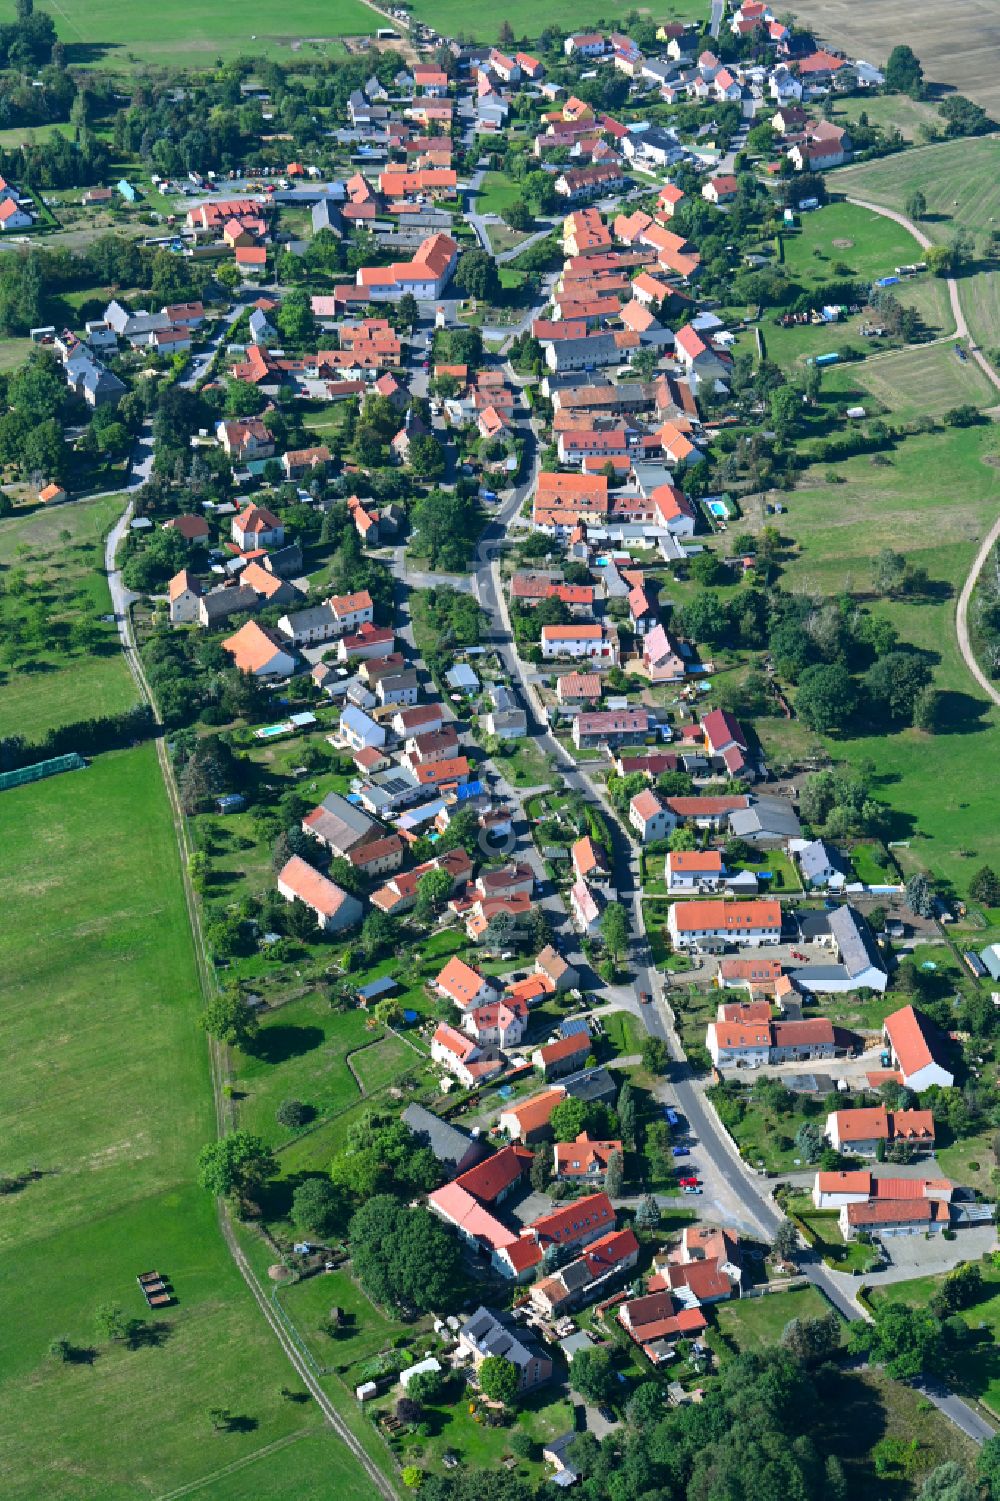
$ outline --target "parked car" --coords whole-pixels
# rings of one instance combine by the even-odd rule
[[[681,1187],[698,1187],[698,1178],[691,1176],[680,1177],[678,1181]]]
[[[689,1149],[685,1146],[674,1146],[672,1149],[672,1155],[676,1158],[681,1158],[689,1155]]]
[[[703,1192],[700,1186],[685,1186],[683,1189],[683,1193],[687,1195],[699,1195]]]

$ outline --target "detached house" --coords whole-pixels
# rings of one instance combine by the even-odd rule
[[[927,1018],[911,1006],[906,1006],[886,1017],[883,1029],[883,1038],[890,1055],[892,1066],[899,1071],[904,1086],[918,1093],[934,1084],[947,1088],[954,1084],[954,1074],[945,1064],[942,1044],[939,1034]]]
[[[293,855],[278,875],[278,890],[287,901],[300,900],[314,913],[318,926],[326,932],[341,932],[359,923],[363,914],[362,904],[299,857]]]
[[[232,538],[243,551],[251,551],[272,546],[280,546],[284,544],[285,534],[283,523],[271,512],[265,508],[250,504],[244,511],[233,518],[231,525]]]
[[[919,1109],[892,1111],[880,1106],[872,1108],[858,1108],[830,1113],[827,1118],[825,1134],[834,1150],[850,1155],[873,1157],[877,1155],[880,1143],[885,1147],[902,1144],[916,1151],[933,1151],[935,1143],[934,1119],[931,1111]]]
[[[500,986],[490,977],[486,977],[454,955],[435,979],[434,984],[437,993],[452,1001],[462,1012],[497,1001],[500,995]]]

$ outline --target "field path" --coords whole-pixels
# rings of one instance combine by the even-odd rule
[[[1000,705],[1000,693],[989,681],[977,662],[971,647],[968,630],[968,607],[977,579],[992,548],[1000,536],[1000,518],[998,518],[983,542],[974,560],[959,597],[956,614],[956,626],[960,649],[970,671],[986,694],[995,704]]]
[[[998,518],[983,541],[970,569],[960,594],[956,611],[956,629],[959,647],[969,671],[990,700],[1000,706],[1000,693],[989,681],[976,660],[970,641],[968,627],[968,608],[978,577],[993,546],[1000,537],[1000,518]],[[867,200],[848,196],[849,202],[894,221],[907,230],[917,241],[923,249],[928,249],[933,242],[904,214]],[[948,277],[947,282],[956,331],[952,337],[958,340],[968,337],[968,329],[959,296],[958,284],[954,278]],[[973,358],[993,385],[1000,391],[1000,376],[979,349],[973,345],[970,350]]]

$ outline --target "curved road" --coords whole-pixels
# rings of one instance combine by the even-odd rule
[[[528,716],[529,732],[543,754],[561,765],[560,780],[606,811],[612,846],[612,882],[631,919],[632,932],[628,962],[633,977],[631,987],[605,987],[605,997],[640,1016],[649,1033],[667,1043],[672,1062],[667,1089],[697,1143],[700,1158],[707,1158],[712,1178],[726,1201],[738,1203],[740,1218],[747,1229],[770,1243],[784,1215],[771,1196],[769,1180],[760,1177],[743,1161],[705,1094],[706,1081],[693,1075],[679,1040],[667,990],[671,977],[655,970],[644,926],[640,873],[635,849],[607,801],[604,790],[550,732],[514,643],[497,554],[531,487],[538,464],[537,448],[530,451],[530,478],[518,488],[484,530],[477,549],[472,582],[473,592],[491,621],[484,637],[501,659],[512,680],[518,684]],[[858,1282],[852,1277],[836,1273],[805,1251],[798,1256],[804,1274],[849,1322],[868,1317],[855,1300]],[[936,1407],[979,1445],[994,1436],[994,1429],[966,1402],[943,1388],[924,1386],[920,1388]],[[653,994],[654,1004],[638,1005],[637,992]]]
[[[992,685],[979,665],[972,649],[968,629],[968,608],[978,577],[993,546],[1000,537],[1000,518],[984,540],[974,560],[959,597],[956,612],[956,628],[959,647],[969,671],[993,704],[1000,705],[1000,692]],[[929,249],[933,242],[904,214],[867,200],[847,195],[848,202],[892,220],[908,231],[923,249]],[[949,337],[956,339],[970,338],[955,278],[949,277],[947,283],[952,311],[956,326],[955,334]],[[1000,391],[1000,376],[977,346],[971,344],[970,351],[974,360],[993,385]]]

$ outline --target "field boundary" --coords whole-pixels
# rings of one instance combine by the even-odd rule
[[[237,1240],[228,1204],[218,1199],[218,1219],[222,1237],[239,1272],[294,1370],[312,1395],[327,1422],[356,1459],[386,1501],[396,1501],[396,1489],[351,1432],[303,1358],[296,1345],[271,1308],[259,1280]],[[187,868],[191,845],[164,736],[161,732],[156,739],[157,755],[168,800],[181,864],[181,877],[196,955],[196,963],[204,999],[208,1000],[215,988],[209,968],[195,895]],[[130,607],[116,612],[123,652],[142,697],[147,701],[162,732],[162,720],[144,672],[135,643]],[[210,1066],[218,1135],[225,1135],[228,1115],[222,1085],[223,1051],[215,1039],[209,1039]],[[131,496],[118,523],[109,534],[104,555],[109,582],[116,572],[115,562],[118,543],[130,517],[135,502]]]

